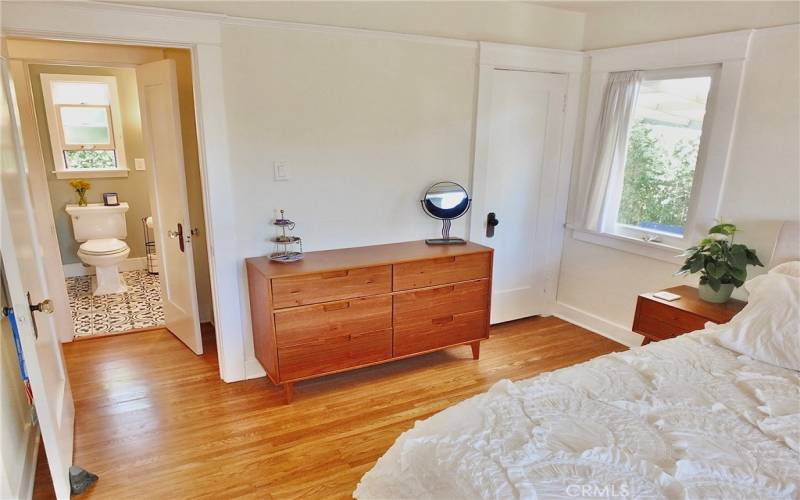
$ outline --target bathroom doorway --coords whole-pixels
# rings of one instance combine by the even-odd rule
[[[202,353],[200,323],[214,324],[194,104],[190,50],[165,48],[9,38],[7,44],[30,172],[38,230],[47,255],[48,281],[56,311],[56,322],[62,342],[167,328],[197,354]]]

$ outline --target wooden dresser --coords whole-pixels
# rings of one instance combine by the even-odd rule
[[[493,250],[474,243],[449,246],[428,246],[422,241],[305,253],[304,260],[289,264],[272,262],[266,256],[246,260],[255,355],[273,383],[283,385],[287,403],[292,400],[293,382],[421,354],[461,344],[471,344],[473,359],[478,359],[480,341],[489,337],[489,319]]]
[[[639,294],[632,330],[644,336],[643,346],[652,341],[664,340],[704,328],[705,323],[709,321],[719,324],[726,323],[745,306],[745,302],[733,299],[723,304],[718,304],[706,302],[700,299],[696,288],[685,286],[678,286],[664,290],[681,296],[681,298],[673,301],[667,301],[654,297],[652,293]]]

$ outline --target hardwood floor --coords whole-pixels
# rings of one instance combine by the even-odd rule
[[[263,378],[228,385],[219,379],[213,332],[204,332],[206,355],[197,357],[165,330],[71,343],[64,347],[77,412],[75,463],[101,476],[98,483],[79,498],[220,498],[243,497],[266,498],[349,498],[360,478],[402,433],[417,421],[484,390],[503,378],[518,380],[587,360],[626,347],[551,316],[521,320],[492,327],[490,340],[483,342],[480,361],[473,361],[471,349],[467,346],[296,384],[294,404],[283,405],[283,391]],[[46,498],[53,493],[46,484],[37,484],[34,498]]]

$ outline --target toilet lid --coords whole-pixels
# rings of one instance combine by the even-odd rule
[[[112,238],[89,240],[80,245],[80,251],[86,254],[101,255],[105,255],[122,252],[129,249],[128,245],[123,240]]]

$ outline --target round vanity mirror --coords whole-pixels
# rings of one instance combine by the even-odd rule
[[[430,216],[443,221],[442,238],[429,239],[425,242],[429,244],[466,244],[465,240],[458,238],[450,238],[449,233],[452,220],[461,217],[468,211],[471,201],[465,188],[457,183],[449,181],[435,183],[427,190],[421,202],[423,210]]]

